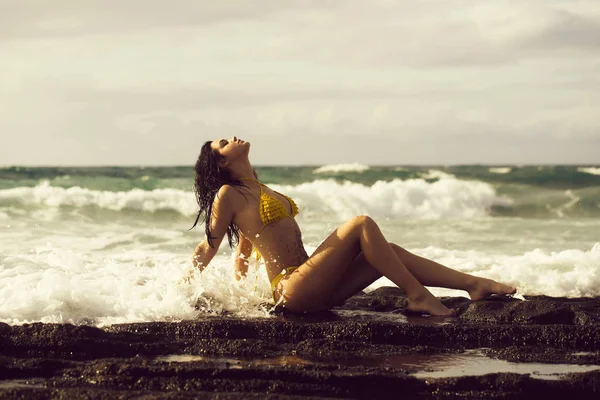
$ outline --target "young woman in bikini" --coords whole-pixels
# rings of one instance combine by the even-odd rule
[[[284,307],[294,312],[312,312],[328,309],[357,293],[384,275],[405,291],[408,298],[408,310],[436,315],[452,315],[453,311],[446,307],[423,286],[442,287],[467,291],[473,301],[495,294],[506,295],[515,293],[515,288],[490,280],[459,272],[414,254],[396,244],[387,241],[374,220],[367,216],[357,216],[342,224],[329,235],[310,256],[305,251],[299,226],[294,219],[299,210],[292,199],[272,190],[258,181],[249,159],[250,143],[234,137],[230,140],[224,139],[206,142],[203,146],[195,166],[195,192],[200,208],[194,227],[200,216],[204,214],[206,238],[194,249],[193,266],[203,271],[215,255],[226,234],[231,248],[236,247],[236,279],[245,276],[248,266],[247,261],[254,249],[263,257],[275,302],[281,301]]]

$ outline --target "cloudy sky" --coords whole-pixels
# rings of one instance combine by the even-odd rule
[[[222,0],[0,0],[0,165],[192,165],[203,141],[235,135],[252,142],[251,160],[255,165],[359,163],[374,164],[497,164],[600,163],[600,0],[551,0],[488,1],[475,0]]]

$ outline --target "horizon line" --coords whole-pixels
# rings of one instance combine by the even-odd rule
[[[551,166],[567,166],[590,167],[600,167],[600,162],[596,163],[499,163],[486,164],[482,163],[418,164],[369,164],[354,162],[339,162],[341,163],[317,164],[274,164],[252,165],[256,168],[291,167],[299,168],[318,167],[338,165],[350,165],[354,164],[363,165],[370,167],[454,167],[469,166],[512,167]],[[10,164],[6,165],[0,165],[0,169],[19,168],[193,168],[193,164],[162,164],[158,165],[146,164],[56,164],[41,164],[37,165],[17,164]]]

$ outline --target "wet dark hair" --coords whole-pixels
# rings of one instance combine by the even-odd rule
[[[194,168],[195,172],[194,190],[199,209],[195,222],[190,230],[194,228],[197,224],[201,215],[204,215],[205,231],[208,242],[211,248],[214,248],[213,241],[214,237],[211,236],[210,223],[212,216],[212,209],[214,200],[220,188],[224,185],[230,185],[236,188],[245,186],[240,180],[234,179],[228,171],[219,167],[218,163],[223,157],[216,151],[211,148],[211,141],[206,141],[202,147]],[[228,245],[232,248],[239,242],[239,228],[232,222],[227,229]],[[254,171],[254,177],[258,177]]]

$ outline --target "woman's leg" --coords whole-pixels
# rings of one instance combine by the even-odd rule
[[[379,271],[372,267],[366,259],[363,253],[360,253],[351,264],[341,277],[338,284],[334,289],[330,296],[327,303],[329,307],[331,307],[342,304],[345,300],[361,291],[383,276]]]
[[[451,289],[464,290],[468,292],[472,300],[479,300],[493,294],[499,294],[504,295],[516,293],[516,288],[499,283],[489,279],[478,277],[455,270],[423,257],[416,255],[393,243],[390,243],[393,249],[409,270],[424,286],[442,287]]]
[[[436,262],[416,255],[393,243],[389,243],[392,248],[411,274],[425,286],[433,286],[467,291],[472,300],[478,300],[493,294],[512,294],[516,292],[515,288],[484,278],[474,276],[454,270]],[[372,267],[361,253],[352,263],[341,279],[330,299],[330,303],[332,306],[340,303],[367,287],[382,275]]]
[[[362,252],[370,265],[397,285],[406,291],[408,299],[408,306],[409,310],[427,312],[433,315],[450,315],[451,311],[438,300],[410,273],[384,237],[376,223],[367,216],[357,217],[342,225],[329,236],[319,247],[310,258],[288,277],[281,281],[285,292],[285,306],[293,311],[314,311],[326,308],[332,295],[339,283],[340,279],[356,257]]]

